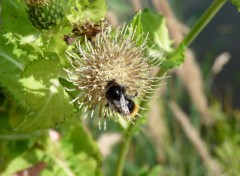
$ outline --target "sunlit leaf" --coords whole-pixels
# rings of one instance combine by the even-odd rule
[[[155,44],[165,51],[167,52],[171,52],[172,50],[172,46],[171,48],[172,42],[170,39],[168,30],[166,25],[166,21],[164,17],[157,13],[155,13],[147,9],[141,13],[141,22],[143,29],[143,30],[145,33],[149,33],[149,39],[150,37],[149,45],[153,45]]]
[[[36,28],[33,27],[28,17],[27,11],[27,7],[24,1],[16,0],[3,0],[1,1],[2,9],[1,18],[2,22],[2,26],[1,26],[4,31],[10,31],[14,33],[22,34],[23,35],[31,33],[37,32]]]
[[[41,150],[35,149],[37,150],[29,150],[23,153],[17,157],[12,160],[8,165],[6,169],[3,173],[0,174],[3,176],[8,176],[13,174],[17,172],[28,168],[33,166],[39,162],[43,159],[44,154]]]
[[[20,58],[17,56],[25,55],[23,50],[19,48],[14,47],[10,44],[6,45],[4,42],[4,38],[0,36],[0,45],[4,45],[4,49],[2,46],[0,49],[0,86],[4,88],[4,89],[7,94],[12,96],[17,102],[17,103],[23,107],[27,108],[23,93],[22,88],[18,81],[20,77],[20,75],[24,69],[25,64],[29,61],[26,57]]]
[[[105,0],[96,0],[92,1],[86,0],[75,1],[71,0],[68,2],[71,9],[71,14],[70,14],[67,16],[68,20],[72,23],[81,23],[85,21],[91,21],[97,22],[104,18],[106,13],[107,8]]]
[[[59,124],[73,117],[74,115],[73,106],[69,104],[69,99],[63,88],[60,84],[58,80],[59,69],[61,69],[60,65],[58,60],[48,60],[40,59],[29,64],[23,72],[22,77],[20,81],[24,88],[26,101],[30,108],[33,110],[24,120],[17,128],[17,130],[24,131],[31,131],[39,129],[46,128],[54,127]]]
[[[185,48],[182,44],[176,51],[173,51],[172,44],[166,24],[166,21],[164,17],[157,13],[155,13],[147,9],[143,11],[136,14],[133,18],[133,19],[131,23],[136,31],[136,36],[138,37],[142,37],[144,40],[144,36],[141,36],[143,32],[146,36],[148,33],[148,39],[147,44],[149,48],[149,52],[152,53],[159,53],[163,50],[164,54],[167,58],[162,62],[161,67],[167,68],[165,69],[172,68],[178,66],[183,63],[184,59],[184,54]],[[143,40],[139,40],[140,42]]]
[[[184,53],[185,51],[185,47],[184,45],[180,45],[174,52],[169,54],[166,59],[165,59],[161,65],[161,67],[168,68],[166,69],[170,68],[173,68],[181,65],[184,61],[185,57]]]
[[[101,155],[98,147],[91,137],[83,127],[81,123],[75,121],[74,123],[74,120],[72,124],[69,128],[68,131],[65,135],[61,142],[62,146],[62,149],[69,160],[73,169],[74,169],[76,175],[81,175],[96,176],[101,175]]]

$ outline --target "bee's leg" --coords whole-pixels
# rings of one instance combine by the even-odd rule
[[[138,96],[138,92],[136,92],[134,96],[132,97],[134,97]]]

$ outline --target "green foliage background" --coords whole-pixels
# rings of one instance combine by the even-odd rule
[[[43,164],[44,168],[39,174],[44,175],[113,175],[113,170],[116,166],[116,159],[120,150],[119,145],[115,146],[108,157],[103,160],[99,149],[95,140],[101,135],[97,127],[98,119],[86,120],[87,126],[78,118],[83,116],[83,112],[68,102],[73,98],[63,90],[65,86],[69,87],[63,68],[67,68],[69,64],[65,56],[66,51],[72,49],[73,46],[68,46],[64,40],[64,35],[71,33],[73,23],[82,23],[86,20],[94,22],[98,22],[106,16],[107,6],[104,0],[96,0],[92,1],[84,0],[68,0],[60,1],[65,13],[61,22],[48,30],[41,30],[33,27],[28,17],[26,4],[24,0],[2,0],[0,6],[0,119],[0,174],[4,176],[10,175],[28,168],[34,167],[38,164]],[[158,151],[146,127],[146,118],[142,119],[134,132],[132,144],[130,148],[130,155],[126,161],[124,169],[124,175],[140,175],[144,176],[171,175],[206,175],[208,171],[207,166],[203,163],[198,153],[187,137],[179,124],[174,120],[172,112],[167,103],[169,99],[173,99],[180,104],[188,107],[190,121],[206,143],[212,157],[216,159],[226,175],[234,176],[240,173],[240,158],[239,111],[225,112],[222,108],[220,103],[210,96],[210,102],[209,109],[214,116],[216,123],[210,128],[200,122],[201,116],[192,103],[187,92],[183,90],[183,86],[179,79],[172,77],[167,86],[168,91],[157,102],[165,118],[163,122],[167,130],[163,140],[164,144],[161,149],[164,154],[165,161],[158,158]],[[184,43],[174,50],[173,42],[170,38],[165,18],[157,13],[147,9],[136,13],[128,23],[137,31],[137,35],[149,33],[148,47],[150,52],[156,52],[163,49],[166,58],[162,65],[164,71],[180,66],[184,61],[184,51],[186,47]],[[124,133],[125,129],[113,122],[109,122],[108,132],[117,132]],[[61,140],[54,141],[50,136],[49,128],[54,128]],[[235,0],[231,2],[239,8],[239,1]],[[118,7],[118,3],[114,1],[108,4]],[[128,11],[126,6],[119,10]],[[85,127],[91,128],[91,133]],[[174,94],[170,93],[174,87]]]

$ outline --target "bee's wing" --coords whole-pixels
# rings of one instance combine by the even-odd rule
[[[122,95],[120,99],[120,101],[115,100],[114,99],[113,104],[117,111],[119,111],[122,115],[126,116],[130,115],[130,112],[127,106],[127,103],[123,95]]]

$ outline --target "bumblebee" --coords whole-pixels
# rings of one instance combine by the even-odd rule
[[[138,111],[138,107],[132,99],[132,98],[137,96],[137,92],[134,96],[130,96],[126,94],[126,90],[124,86],[119,85],[115,80],[112,80],[108,82],[106,88],[106,93],[105,95],[108,102],[106,105],[108,107],[112,108],[117,112],[125,117],[132,118],[136,115]]]

